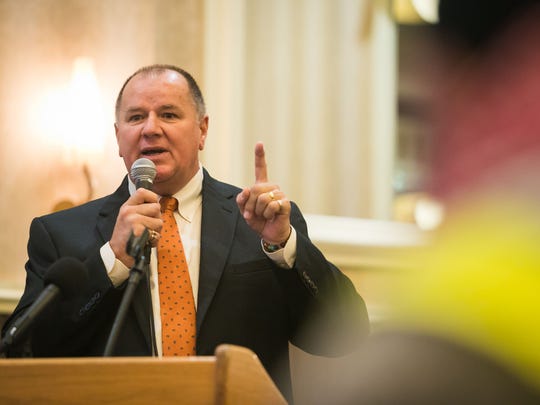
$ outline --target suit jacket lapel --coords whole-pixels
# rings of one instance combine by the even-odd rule
[[[199,331],[212,300],[224,269],[233,240],[237,219],[239,212],[236,206],[234,189],[221,183],[210,177],[204,169],[201,236],[201,254],[197,314],[197,333]]]
[[[129,198],[129,192],[127,184],[127,175],[121,184],[115,192],[108,197],[101,210],[97,219],[97,229],[104,242],[110,240],[121,205]]]

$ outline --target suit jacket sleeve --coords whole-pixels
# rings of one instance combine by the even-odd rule
[[[352,283],[338,268],[328,261],[319,249],[309,239],[307,227],[305,220],[297,206],[294,203],[291,215],[291,221],[297,232],[297,250],[296,261],[293,269],[297,276],[292,279],[282,279],[283,285],[288,293],[292,323],[292,333],[291,342],[302,349],[314,354],[325,355],[340,355],[354,349],[365,337],[369,332],[369,322],[365,304]]]
[[[103,241],[94,235],[94,227],[83,226],[80,219],[86,217],[78,211],[59,213],[33,219],[31,224],[28,245],[28,260],[25,265],[26,275],[26,283],[23,295],[11,317],[7,320],[4,331],[28,308],[44,288],[44,276],[51,265],[61,257],[69,256],[81,260],[90,273],[88,283],[80,286],[75,298],[69,301],[59,299],[47,307],[44,313],[37,319],[30,335],[31,341],[26,341],[24,345],[15,346],[8,352],[8,356],[60,356],[101,355],[88,350],[89,347],[95,347],[96,332],[111,316],[103,311],[94,311],[97,307],[118,295],[119,291],[115,290],[108,276],[100,255],[99,249]]]

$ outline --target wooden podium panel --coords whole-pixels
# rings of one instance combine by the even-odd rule
[[[168,358],[136,357],[22,359],[0,359],[0,403],[27,404],[104,404],[187,404],[191,405],[208,404],[287,404],[254,353],[247,349],[223,344],[216,350],[217,356],[184,357]]]
[[[259,404],[279,405],[287,403],[284,398],[264,369],[257,356],[250,350],[243,347],[227,345],[222,345],[217,348],[215,352],[217,360],[216,365],[216,403],[220,405]]]
[[[171,358],[120,358],[73,358],[45,359],[7,359],[0,361],[0,403],[43,404],[43,403],[68,404],[108,403],[115,404],[150,404],[167,403],[190,404],[214,404],[214,393],[215,357]]]

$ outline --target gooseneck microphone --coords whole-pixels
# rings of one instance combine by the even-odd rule
[[[80,289],[80,286],[87,282],[88,278],[88,274],[86,268],[82,262],[72,257],[63,257],[51,265],[45,274],[44,281],[45,288],[31,305],[9,328],[6,333],[0,344],[0,352],[17,343],[33,325],[35,321],[40,315],[50,304],[58,299],[68,300],[74,297]]]
[[[135,185],[137,189],[142,188],[152,190],[153,182],[155,178],[157,173],[155,164],[150,160],[146,158],[140,158],[135,161],[132,165],[130,170],[130,174],[131,178]]]

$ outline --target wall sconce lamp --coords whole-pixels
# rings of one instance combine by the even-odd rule
[[[92,199],[94,190],[89,163],[99,157],[103,152],[105,141],[104,108],[99,85],[96,76],[92,59],[80,57],[74,60],[70,83],[63,88],[49,91],[42,106],[42,125],[40,132],[60,155],[58,166],[60,184],[64,178],[65,191],[61,194],[68,194],[73,196],[74,190],[70,189],[69,182],[74,176],[73,166],[81,167],[86,191],[83,197],[78,199],[73,197],[63,198],[54,204],[53,211],[69,208],[83,203]],[[81,187],[76,185],[75,195],[80,192]]]

